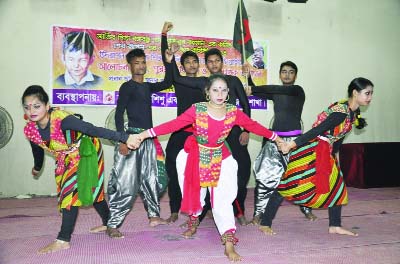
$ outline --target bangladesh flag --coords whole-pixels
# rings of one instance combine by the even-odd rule
[[[242,65],[246,59],[251,56],[254,52],[253,44],[249,26],[249,22],[246,10],[244,5],[243,0],[239,0],[234,28],[233,43],[234,48],[239,51],[242,55]],[[244,51],[242,50],[244,46]]]

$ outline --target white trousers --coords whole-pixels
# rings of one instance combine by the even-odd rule
[[[213,198],[213,206],[212,211],[214,220],[220,235],[231,229],[236,230],[233,208],[232,204],[236,197],[238,188],[237,183],[237,171],[238,167],[237,163],[232,156],[230,156],[222,161],[220,176],[217,187],[209,187],[200,188],[200,200],[202,208],[205,204],[205,198],[208,188],[210,193],[210,198]],[[178,153],[176,164],[180,188],[183,196],[184,173],[188,155],[183,149]],[[198,216],[202,213],[200,211],[194,216]]]

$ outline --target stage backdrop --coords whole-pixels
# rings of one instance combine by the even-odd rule
[[[127,32],[60,26],[52,26],[52,60],[51,85],[52,105],[79,105],[114,106],[118,98],[118,90],[122,83],[131,79],[131,75],[125,59],[125,54],[135,48],[142,48],[146,52],[147,70],[144,81],[151,82],[161,81],[164,77],[165,70],[161,57],[161,34]],[[204,51],[214,47],[220,49],[224,57],[224,74],[239,76],[244,84],[246,80],[242,77],[240,53],[232,47],[232,40],[190,36],[168,35],[168,42],[178,42],[181,46],[180,50],[176,55],[176,59],[179,63],[180,55],[185,51],[190,50],[198,54],[200,59],[200,68],[198,76],[209,76],[204,61]],[[259,85],[267,83],[268,61],[268,48],[267,41],[255,41],[256,52],[248,61],[260,69],[253,68],[252,73],[253,81]],[[158,107],[176,107],[176,99],[173,87],[164,92],[152,94],[152,105]],[[264,100],[250,96],[249,101],[252,109],[266,109],[267,105]],[[68,83],[68,76],[84,74],[87,81],[80,85]],[[82,58],[81,54],[89,51],[93,46],[93,56],[89,58]],[[184,75],[183,68],[179,65],[181,73]],[[72,52],[64,52],[64,50],[72,50]],[[70,32],[80,32],[75,34]],[[83,37],[87,41],[82,41]]]

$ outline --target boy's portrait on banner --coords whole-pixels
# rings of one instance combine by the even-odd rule
[[[95,49],[94,41],[88,32],[84,31],[73,31],[64,35],[62,42],[62,51],[61,60],[65,67],[65,72],[57,77],[54,83],[54,87],[59,88],[93,89],[101,84],[102,78],[99,76],[92,73],[88,68],[93,64],[95,57],[94,51]]]
[[[131,50],[137,48],[143,49],[146,55],[147,71],[145,78],[145,82],[159,82],[164,78],[165,68],[162,61],[161,50],[161,34],[147,33],[127,32],[60,26],[52,26],[52,42],[51,103],[55,105],[95,105],[99,106],[116,105],[120,86],[132,78],[126,60],[125,55]],[[224,59],[223,73],[239,77],[243,83],[247,82],[242,74],[240,53],[233,48],[232,40],[191,36],[169,35],[168,43],[177,42],[181,49],[175,54],[175,60],[179,63],[181,54],[189,50],[195,52],[199,57],[199,76],[208,76],[209,73],[205,65],[204,54],[209,48],[218,48],[223,55]],[[173,87],[167,91],[153,94],[152,106],[161,107],[176,107],[176,98]],[[262,69],[252,67],[252,78],[256,84],[266,84],[268,68],[265,57],[267,45],[263,41],[263,62],[266,66]],[[266,102],[262,99],[249,97],[250,106],[254,109],[266,109]],[[179,70],[183,73],[183,67],[179,65]],[[250,64],[253,58],[249,56],[248,60]]]

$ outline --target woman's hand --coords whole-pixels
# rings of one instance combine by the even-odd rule
[[[127,141],[127,145],[129,148],[134,150],[139,148],[142,141],[143,141],[139,134],[132,134],[130,135],[129,136],[129,137]]]
[[[290,150],[296,147],[296,143],[294,141],[286,142],[282,141],[284,142],[278,143],[278,149],[284,154],[286,154],[290,152]]]
[[[278,136],[277,136],[275,140],[275,143],[279,144],[278,145],[283,143],[286,141],[282,141],[284,140]]]
[[[146,129],[145,131],[142,132],[138,134],[133,134],[129,135],[127,142],[128,147],[134,150],[139,148],[142,142],[146,139],[150,137],[150,136]]]

